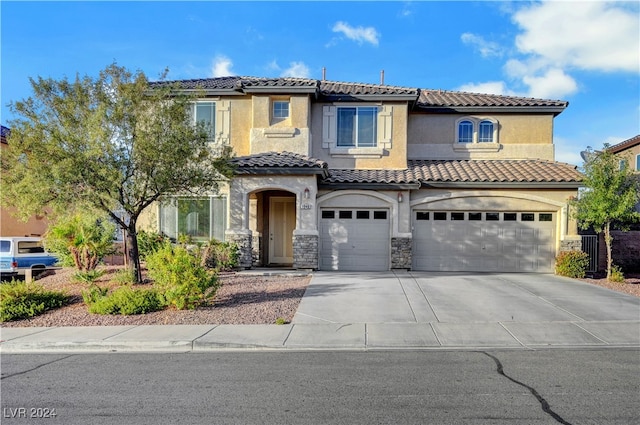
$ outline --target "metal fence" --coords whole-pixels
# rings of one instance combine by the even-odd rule
[[[582,251],[589,255],[589,264],[587,272],[594,273],[598,271],[598,235],[582,235]]]

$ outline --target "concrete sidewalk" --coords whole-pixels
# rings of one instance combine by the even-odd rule
[[[316,272],[292,322],[286,325],[194,325],[27,328],[0,328],[0,352],[5,354],[34,352],[201,352],[225,350],[297,350],[460,349],[514,349],[640,347],[640,299],[569,279],[549,275],[517,274],[445,274],[406,272],[371,273],[330,273]]]

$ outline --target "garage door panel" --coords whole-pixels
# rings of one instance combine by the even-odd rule
[[[320,270],[371,271],[388,270],[390,244],[388,211],[381,215],[387,218],[375,218],[374,212],[379,210],[366,210],[361,209],[332,209],[333,214],[321,214],[320,227]],[[342,215],[353,218],[338,218]]]
[[[456,220],[452,220],[453,215],[449,212],[441,212],[439,216],[446,214],[447,220],[439,220],[417,219],[417,214],[413,215],[414,234],[413,267],[417,270],[442,271],[519,271],[552,272],[555,252],[555,213],[544,213],[548,217],[552,217],[551,221],[546,220],[540,221],[538,217],[543,214],[522,213],[463,213],[464,220],[460,220],[461,214],[455,213]],[[421,217],[432,217],[436,214],[432,211],[430,215],[422,214]],[[529,220],[533,217],[533,221],[523,221],[523,217]],[[497,214],[500,220],[495,220]],[[491,220],[486,218],[491,215]]]

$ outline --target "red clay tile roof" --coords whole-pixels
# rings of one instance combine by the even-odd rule
[[[346,95],[356,96],[381,95],[406,95],[416,97],[418,96],[418,89],[414,88],[373,84],[339,82],[322,80],[320,83],[320,93],[325,96]]]
[[[582,181],[582,176],[577,170],[576,166],[558,162],[538,160],[410,160],[409,165],[415,178],[423,182],[493,182],[497,183],[528,182],[578,182]]]
[[[417,106],[426,108],[433,107],[476,107],[480,106],[485,107],[549,107],[566,108],[569,102],[557,100],[550,100],[520,97],[461,92],[424,89],[420,91],[420,95],[417,102]]]
[[[640,145],[640,135],[636,135],[636,136],[610,147],[609,148],[610,151],[614,153],[618,153],[627,149],[635,146]]]
[[[419,183],[411,169],[394,170],[384,169],[372,169],[368,170],[358,169],[330,169],[328,178],[323,179],[323,183],[360,183],[383,184],[415,184]]]
[[[327,163],[318,159],[290,152],[267,152],[247,156],[235,157],[231,161],[236,167],[245,169],[250,168],[310,168],[327,169]]]
[[[289,152],[269,152],[234,158],[231,162],[237,166],[237,172],[241,174],[251,171],[288,168],[293,169],[314,169],[324,176],[321,183],[328,184],[355,183],[374,184],[461,183],[580,183],[582,176],[573,165],[557,162],[536,160],[408,160],[408,168],[399,170],[381,169],[328,169],[325,161]]]
[[[414,102],[417,109],[432,110],[465,110],[469,108],[485,108],[511,110],[521,110],[530,108],[558,113],[568,106],[568,102],[559,100],[551,100],[499,95],[460,92],[374,84],[330,81],[302,78],[279,77],[275,78],[240,76],[168,81],[150,82],[151,86],[157,85],[176,84],[186,90],[193,90],[198,89],[215,92],[240,94],[255,91],[267,92],[271,90],[279,92],[296,91],[315,92],[319,98],[350,100],[361,98],[385,97],[406,100]]]

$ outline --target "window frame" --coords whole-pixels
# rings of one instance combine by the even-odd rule
[[[207,222],[208,231],[208,235],[202,236],[192,236],[194,241],[203,242],[207,242],[214,238],[217,240],[224,242],[227,225],[227,196],[221,196],[197,197],[191,196],[173,196],[159,203],[158,226],[160,233],[177,240],[180,235],[186,233],[180,231],[180,207],[179,202],[192,201],[206,201],[208,218]],[[164,208],[172,208],[176,211],[169,213],[175,216],[170,220],[173,222],[171,226],[175,231],[175,235],[171,235],[166,232],[166,226],[167,218],[165,214]],[[215,214],[216,210],[222,208],[221,214]]]
[[[290,100],[286,99],[276,99],[272,101],[272,118],[275,120],[284,120],[289,118],[291,111],[290,104]],[[286,115],[281,115],[285,108],[277,108],[282,105],[286,105]]]
[[[478,143],[494,143],[495,133],[494,129],[496,125],[491,121],[486,119],[482,119],[478,124]],[[486,126],[490,126],[490,138],[483,137],[483,127],[488,127]]]
[[[192,122],[195,126],[200,121],[205,121],[203,120],[198,120],[198,106],[201,105],[210,104],[212,107],[210,119],[211,121],[211,125],[205,124],[208,128],[208,135],[210,140],[214,140],[216,133],[216,114],[217,108],[216,101],[210,100],[198,100],[191,103],[191,114]]]
[[[379,110],[377,106],[336,106],[336,147],[341,148],[374,148],[378,147],[377,133],[378,131],[378,114]],[[352,144],[345,144],[341,136],[348,132],[340,129],[343,118],[341,113],[348,110],[353,110],[351,125],[351,140]],[[372,142],[365,142],[360,140],[362,130],[360,126],[361,120],[365,116],[363,115],[361,119],[361,112],[367,112],[371,114],[371,124],[372,128],[367,128],[371,133]]]
[[[499,133],[499,122],[495,118],[489,117],[464,116],[457,119],[455,123],[455,135],[454,150],[457,146],[461,149],[493,149],[499,145],[498,139]],[[482,129],[491,125],[490,139],[483,133]],[[467,134],[470,126],[471,134],[470,140]]]
[[[459,121],[457,127],[457,135],[456,139],[457,143],[465,144],[474,143],[474,139],[475,127],[474,122],[468,119],[464,119]],[[470,131],[470,135],[469,133],[468,137],[466,133]],[[463,133],[465,133],[463,137]]]

